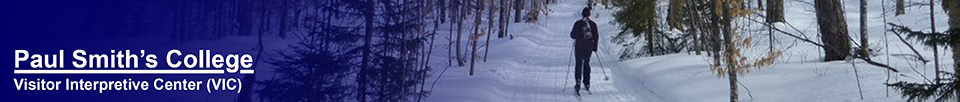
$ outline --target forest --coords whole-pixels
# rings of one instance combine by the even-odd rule
[[[567,38],[575,21],[586,18],[579,15],[584,7],[595,10],[588,18],[597,22],[601,43],[592,64],[594,71],[587,76],[596,77],[595,94],[586,96],[579,101],[731,101],[799,101],[958,101],[960,69],[960,0],[642,0],[199,0],[173,0],[147,4],[128,4],[124,1],[98,4],[105,7],[104,12],[131,12],[120,15],[109,15],[102,19],[151,19],[126,22],[93,22],[105,24],[89,28],[130,28],[130,31],[95,32],[107,36],[141,36],[154,34],[120,35],[115,33],[138,31],[161,33],[175,43],[182,44],[233,39],[237,36],[245,36],[256,43],[253,59],[269,69],[242,77],[258,81],[244,84],[245,88],[235,100],[242,102],[265,101],[359,101],[364,102],[405,101],[573,101],[570,67],[573,54],[573,39]],[[158,6],[167,8],[115,10],[129,6]],[[270,42],[289,42],[276,44]]]

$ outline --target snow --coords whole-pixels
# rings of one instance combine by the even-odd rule
[[[597,8],[591,19],[598,23],[602,43],[596,57],[592,59],[592,94],[584,94],[582,100],[576,99],[572,88],[573,84],[571,59],[572,41],[568,35],[573,22],[580,19],[579,12],[586,2],[577,0],[560,0],[559,4],[552,4],[550,15],[536,23],[515,23],[509,28],[515,39],[491,39],[489,57],[485,62],[479,58],[476,67],[476,75],[469,76],[469,63],[466,67],[448,66],[448,51],[436,51],[432,56],[431,66],[433,70],[426,87],[433,92],[425,101],[436,102],[552,102],[577,101],[620,102],[716,102],[729,101],[729,83],[727,77],[720,77],[709,69],[711,56],[682,53],[640,58],[624,61],[617,61],[618,54],[622,47],[608,42],[619,30],[617,26],[611,22],[613,9]],[[883,84],[900,81],[923,82],[922,76],[933,77],[933,62],[923,64],[909,58],[888,55],[914,54],[893,35],[884,35],[880,2],[871,2],[868,7],[870,46],[880,50],[877,56],[871,57],[876,61],[890,65],[902,72],[889,74],[885,69],[867,64],[861,60],[822,62],[822,50],[818,47],[784,35],[776,35],[776,48],[784,51],[783,56],[779,58],[773,66],[753,70],[740,76],[739,99],[745,102],[837,102],[841,101],[888,102],[898,102],[905,101],[896,90],[888,88]],[[797,1],[789,0],[785,2],[787,22],[818,42],[817,28],[813,6]],[[888,21],[897,23],[902,22],[913,22],[903,24],[916,29],[929,28],[929,14],[926,7],[918,8],[907,8],[907,15],[897,16],[888,13]],[[859,39],[859,5],[857,0],[845,0],[846,14],[849,32],[852,38]],[[766,31],[751,36],[759,39],[755,40],[755,46],[746,52],[759,52],[766,51],[767,42]],[[932,61],[932,49],[915,44],[923,55]],[[941,53],[941,66],[954,65],[947,54]],[[447,49],[447,39],[443,36],[434,47],[438,49]],[[854,68],[859,72],[859,78],[863,93],[863,99],[860,98]],[[937,3],[936,20],[942,21],[946,18]],[[799,33],[783,24],[775,24],[780,28],[793,33]],[[945,22],[940,22],[936,24],[939,31],[943,31],[946,26]],[[441,26],[438,33],[449,34],[448,27]],[[892,11],[893,3],[887,1],[888,9]],[[611,80],[603,80],[608,75]],[[813,0],[801,0],[806,3]],[[907,40],[916,43],[911,38]]]

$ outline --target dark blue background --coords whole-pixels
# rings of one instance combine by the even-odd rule
[[[32,101],[171,101],[233,101],[239,94],[227,92],[220,92],[209,94],[204,90],[194,92],[172,91],[156,91],[152,89],[147,91],[106,91],[102,93],[95,91],[67,91],[61,86],[59,91],[17,91],[10,78],[45,78],[49,80],[62,80],[66,78],[75,79],[114,81],[129,78],[148,81],[152,84],[154,79],[160,77],[166,80],[180,80],[186,78],[190,80],[205,80],[211,77],[227,77],[242,78],[238,75],[13,75],[13,51],[21,49],[40,54],[54,54],[59,50],[64,50],[65,56],[65,69],[72,69],[70,52],[77,49],[83,49],[89,53],[109,53],[109,50],[136,50],[143,49],[158,56],[159,69],[169,68],[164,63],[163,58],[168,50],[176,48],[172,41],[166,40],[173,21],[168,13],[163,11],[177,8],[171,5],[177,0],[37,0],[11,1],[4,1],[4,24],[2,38],[6,43],[1,45],[5,53],[3,66],[7,69],[2,72],[5,78],[1,86],[9,102]],[[196,53],[197,49],[187,49],[177,48],[186,53]],[[27,61],[21,64],[21,69],[29,67]],[[214,45],[194,45],[198,46],[216,46]],[[140,69],[147,69],[142,64]],[[136,38],[139,40],[129,40],[129,38]],[[210,49],[214,50],[228,50],[226,49]]]

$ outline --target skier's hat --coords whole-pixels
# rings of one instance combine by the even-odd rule
[[[589,17],[591,13],[591,9],[593,8],[590,7],[586,7],[582,10],[581,15],[584,17]]]

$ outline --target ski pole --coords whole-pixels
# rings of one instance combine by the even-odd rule
[[[568,83],[569,78],[570,74],[569,76],[570,72],[569,74],[571,67],[570,68],[571,64],[570,66],[572,59],[572,58],[574,51],[573,53],[573,49],[572,49],[568,57],[568,66],[565,77],[564,82],[564,83],[565,84],[561,85],[565,87],[561,90],[564,91],[566,91],[564,90],[568,87],[566,86]],[[571,48],[573,48],[572,46]]]
[[[597,58],[597,60],[599,63],[601,67],[602,73],[603,71],[605,78],[604,76],[604,80],[609,80],[609,77],[605,70],[602,69],[605,69],[603,66],[601,59],[599,56],[599,54],[595,53],[594,53]]]

